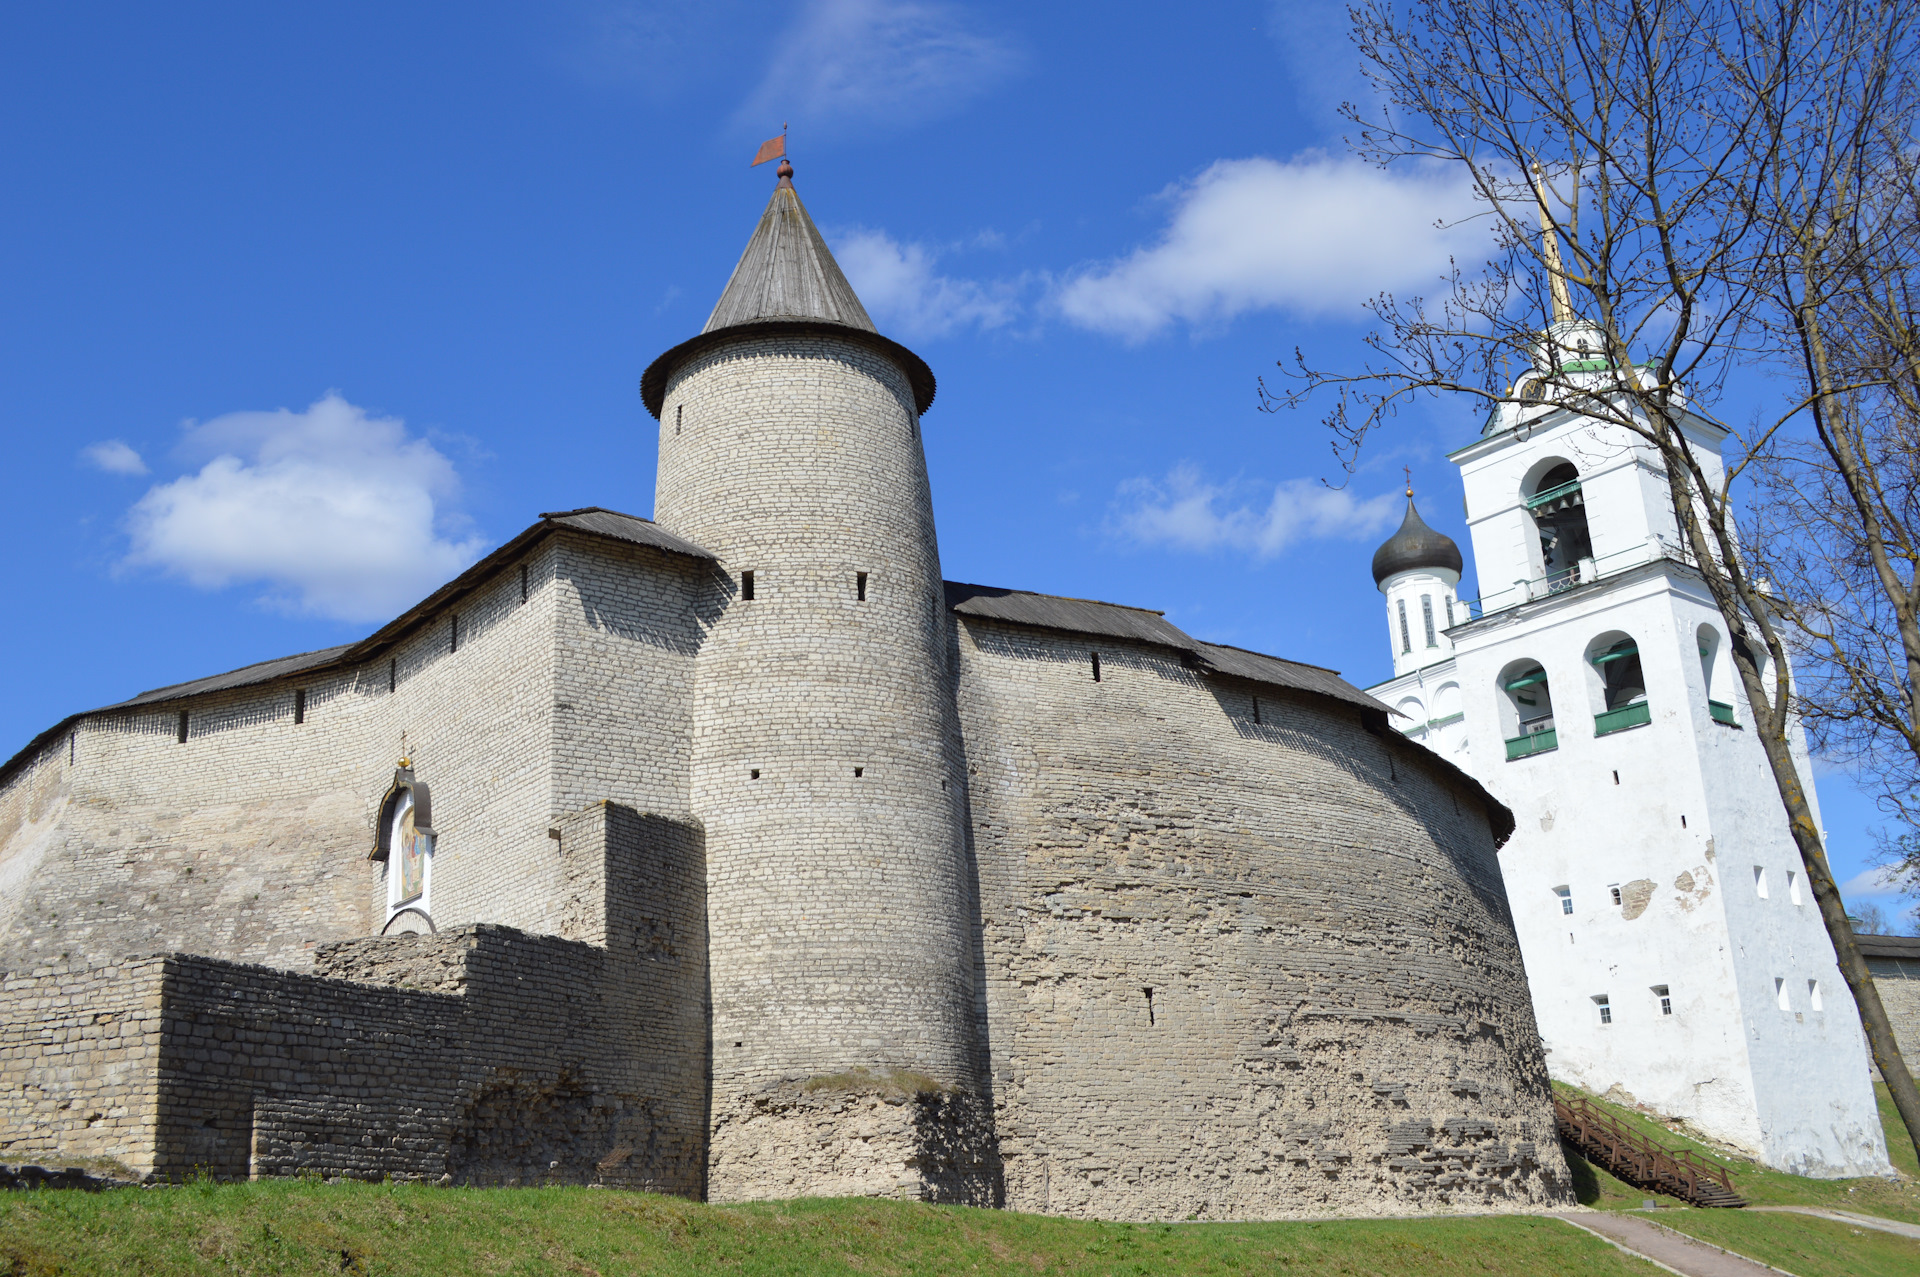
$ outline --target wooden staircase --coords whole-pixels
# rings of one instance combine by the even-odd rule
[[[1583,1096],[1567,1097],[1554,1093],[1554,1110],[1559,1135],[1591,1162],[1635,1187],[1671,1195],[1697,1206],[1738,1208],[1749,1204],[1734,1191],[1728,1171],[1692,1153],[1662,1148],[1626,1127]]]

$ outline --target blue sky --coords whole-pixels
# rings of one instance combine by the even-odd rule
[[[8,301],[0,350],[0,509],[12,554],[0,755],[65,715],[155,686],[359,637],[545,511],[593,504],[651,514],[655,434],[635,389],[646,362],[701,327],[764,203],[773,175],[746,167],[757,144],[789,122],[797,186],[882,328],[922,353],[941,383],[925,432],[948,577],[1158,607],[1193,634],[1331,666],[1366,686],[1391,669],[1367,559],[1395,522],[1401,465],[1412,465],[1428,519],[1465,542],[1458,478],[1443,454],[1475,434],[1473,409],[1439,402],[1402,416],[1347,488],[1315,418],[1257,412],[1256,380],[1298,344],[1327,363],[1356,357],[1368,294],[1425,289],[1463,239],[1431,224],[1462,202],[1448,174],[1366,169],[1344,151],[1337,104],[1363,92],[1340,4],[1051,5],[852,0],[581,3],[13,6],[0,21],[0,274]],[[1840,876],[1863,869],[1873,811],[1839,776],[1820,783]]]

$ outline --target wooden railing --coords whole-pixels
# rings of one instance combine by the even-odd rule
[[[1602,1169],[1641,1189],[1665,1193],[1703,1207],[1741,1207],[1747,1204],[1735,1191],[1726,1169],[1690,1152],[1662,1148],[1610,1116],[1585,1097],[1554,1095],[1555,1119],[1561,1138]]]

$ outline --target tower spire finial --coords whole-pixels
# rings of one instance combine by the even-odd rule
[[[1570,292],[1555,226],[1547,201],[1541,165],[1536,161],[1531,165],[1530,180],[1537,204],[1542,231],[1543,255],[1549,274],[1554,324],[1568,323],[1573,320]]]
[[[1405,490],[1408,498],[1411,501],[1414,495],[1414,491],[1411,479],[1411,470],[1410,466],[1402,466],[1406,477],[1406,486]]]

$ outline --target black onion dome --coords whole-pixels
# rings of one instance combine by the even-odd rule
[[[1420,517],[1410,495],[1406,515],[1400,529],[1376,550],[1371,564],[1376,586],[1395,574],[1415,570],[1449,569],[1457,576],[1463,571],[1463,559],[1455,541],[1431,528]]]

